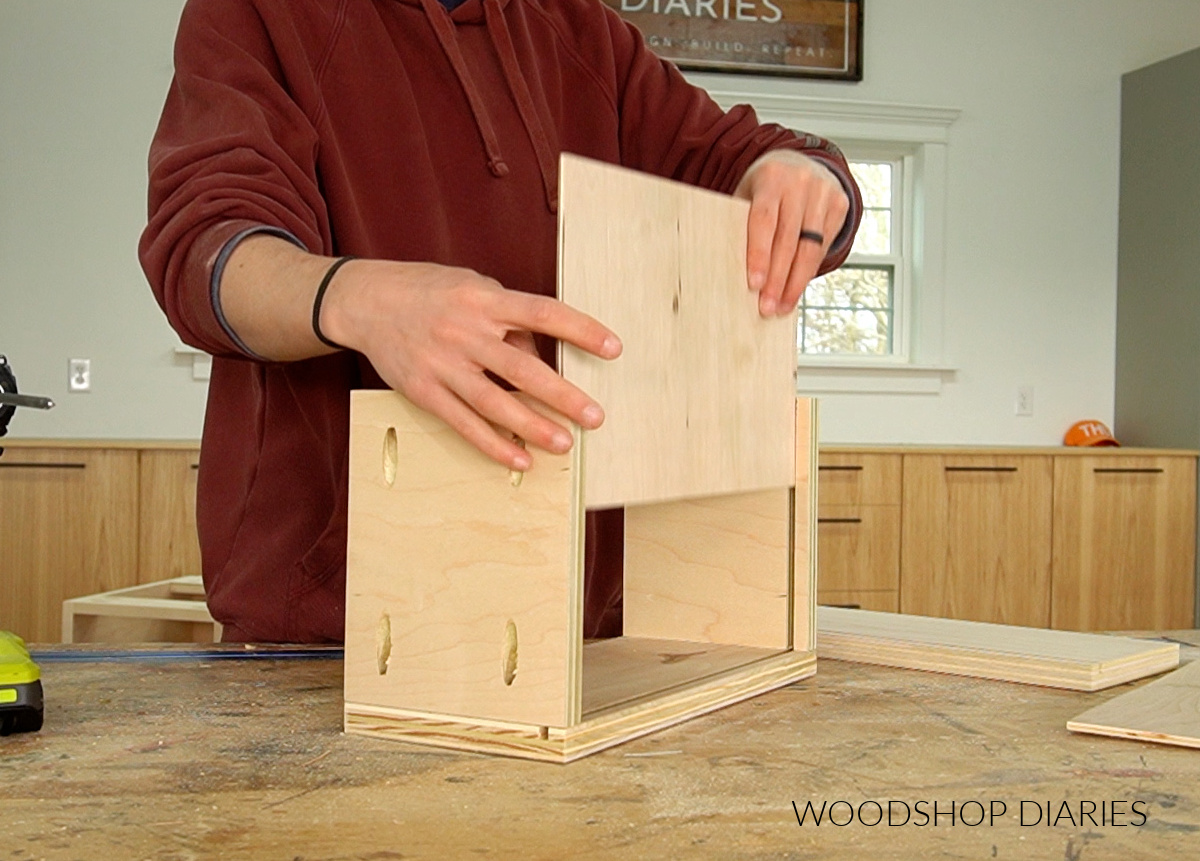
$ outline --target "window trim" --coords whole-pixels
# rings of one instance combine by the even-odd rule
[[[856,157],[866,158],[871,151],[901,153],[906,160],[904,181],[912,191],[904,196],[904,213],[908,287],[905,291],[904,320],[898,321],[896,335],[903,339],[903,351],[895,347],[892,356],[861,359],[848,357],[818,358],[808,355],[797,369],[797,389],[806,393],[831,392],[880,393],[936,393],[955,370],[944,357],[944,298],[947,173],[949,130],[962,112],[955,108],[870,102],[708,88],[711,96],[725,109],[741,103],[752,104],[761,120],[825,136]]]

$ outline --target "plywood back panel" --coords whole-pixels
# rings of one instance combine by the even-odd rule
[[[583,516],[578,504],[578,470],[572,457],[539,452],[532,470],[517,475],[487,459],[438,419],[415,407],[395,392],[353,392],[351,423],[345,694],[346,701],[468,717],[562,727],[579,720],[582,641],[579,632]]]
[[[783,649],[789,648],[791,491],[785,488],[751,493],[709,497],[626,508],[625,530],[624,631],[626,636]]]
[[[559,297],[603,322],[621,336],[625,351],[617,360],[605,361],[563,344],[559,361],[563,375],[596,398],[606,409],[605,425],[589,435],[584,488],[587,507],[617,506],[790,486],[794,480],[793,435],[795,330],[793,317],[764,320],[758,315],[756,297],[747,289],[745,254],[748,205],[745,201],[565,154],[560,171]]]

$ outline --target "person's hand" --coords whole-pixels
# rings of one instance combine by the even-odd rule
[[[751,164],[734,194],[750,201],[747,254],[747,277],[749,288],[759,293],[759,312],[764,317],[791,314],[807,285],[815,276],[831,244],[842,228],[849,208],[849,200],[839,180],[821,163],[793,150],[772,150]]]
[[[488,371],[585,428],[595,429],[605,418],[601,406],[538,358],[531,333],[539,332],[570,343],[601,358],[612,359],[621,353],[621,343],[615,334],[594,319],[554,299],[505,289],[498,283],[471,270],[428,264],[353,259],[335,276],[322,307],[322,329],[329,337],[368,356],[384,381],[420,407],[438,416],[487,456],[512,469],[529,469],[531,454],[493,424],[544,450],[562,454],[573,443],[570,431],[531,409],[487,376]]]

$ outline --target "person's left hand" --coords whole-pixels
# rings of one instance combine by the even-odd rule
[[[815,277],[830,245],[842,229],[850,204],[842,185],[829,169],[819,162],[797,151],[784,149],[769,151],[754,162],[741,179],[734,194],[751,202],[748,226],[747,275],[749,288],[759,293],[759,313],[765,317],[791,314],[808,283]]]

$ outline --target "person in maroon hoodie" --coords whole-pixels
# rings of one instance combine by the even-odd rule
[[[567,430],[523,407],[494,378],[504,379],[587,429],[603,422],[603,408],[553,371],[553,339],[563,339],[606,359],[620,353],[618,333],[555,300],[557,155],[567,151],[750,199],[748,278],[763,315],[789,314],[812,276],[838,266],[848,253],[862,206],[844,159],[831,143],[760,122],[746,105],[725,111],[649,50],[637,31],[595,0],[325,0],[188,0],[175,46],[175,75],[150,152],[149,221],[138,249],[144,270],[169,321],[185,342],[214,355],[202,444],[197,511],[208,605],[233,641],[338,642],[344,635],[349,390],[389,386],[438,416],[487,455],[515,469],[528,469],[532,455],[512,442],[512,432],[543,450],[562,452],[572,444]],[[619,635],[622,515],[620,511],[588,515],[586,635]]]

